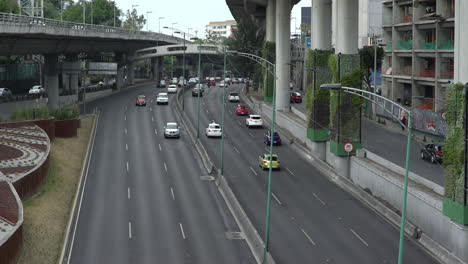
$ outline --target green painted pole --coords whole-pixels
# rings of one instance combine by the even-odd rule
[[[198,72],[198,90],[199,88],[197,95],[198,93],[197,111],[197,139],[199,138],[200,116],[200,96],[202,91],[201,86],[201,64],[201,40],[199,40],[199,53]]]
[[[184,44],[183,61],[183,80],[182,84],[183,90],[182,107],[183,111],[185,110],[185,80],[185,54],[186,50],[185,39],[185,31],[184,33]]]
[[[226,106],[225,105],[225,97],[226,99],[225,92],[226,83],[223,87],[223,91],[222,110],[222,125],[221,152],[221,167],[220,165],[221,171],[221,175],[224,175],[224,135],[225,131],[224,127],[225,111]],[[224,59],[223,76],[223,80],[226,80],[226,53],[224,53]]]
[[[272,166],[273,144],[273,136],[275,124],[276,114],[276,108],[275,110],[276,104],[276,69],[273,69],[275,73],[273,77],[274,77],[273,86],[272,119],[271,128],[271,132],[270,136],[271,136],[269,153],[270,155],[269,172],[268,176],[267,199],[266,217],[265,234],[265,246],[263,259],[263,263],[266,263],[267,252],[269,252],[270,221],[271,211],[271,196],[272,174]]]
[[[410,150],[411,146],[412,124],[412,110],[410,110],[408,114],[408,136],[407,140],[406,159],[406,163],[404,183],[404,191],[402,205],[402,212],[401,219],[400,236],[399,247],[398,264],[402,264],[403,262],[403,254],[404,244],[405,230],[406,212],[407,202],[408,182],[409,166]]]

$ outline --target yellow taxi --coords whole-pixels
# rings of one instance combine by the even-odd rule
[[[264,170],[269,168],[270,167],[270,154],[261,154],[263,155],[259,156],[259,167],[260,167]],[[271,160],[272,160],[271,165],[272,163],[272,169],[280,169],[280,162],[278,158],[278,155],[274,154],[271,155],[272,159]]]

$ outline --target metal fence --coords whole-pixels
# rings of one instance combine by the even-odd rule
[[[131,35],[136,36],[153,38],[156,40],[165,41],[173,43],[182,43],[184,39],[163,34],[152,32],[141,31],[133,30],[117,27],[113,27],[100,25],[76,23],[44,18],[26,16],[14,14],[4,13],[0,13],[0,24],[16,25],[21,26],[47,27],[64,29],[76,31],[83,31],[97,33],[113,33],[125,35]]]

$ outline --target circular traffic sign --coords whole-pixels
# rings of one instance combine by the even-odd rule
[[[353,151],[354,149],[354,147],[352,143],[348,142],[349,143],[345,143],[343,147],[345,152],[348,152],[349,153]]]

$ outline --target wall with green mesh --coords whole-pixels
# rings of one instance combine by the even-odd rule
[[[272,102],[273,96],[273,92],[274,78],[271,73],[269,73],[267,69],[264,67],[262,67],[263,80],[264,88],[264,101],[267,102]],[[265,42],[262,49],[262,57],[267,60],[273,63],[275,63],[276,56],[275,49],[275,43],[266,41]]]
[[[466,202],[466,196],[465,183],[466,175],[465,167],[466,159],[465,150],[466,146],[465,141],[465,128],[466,124],[464,120],[466,114],[465,109],[466,102],[465,97],[466,90],[462,84],[449,85],[446,90],[446,96],[447,108],[445,116],[446,120],[446,135],[443,160],[445,181],[445,197],[443,205],[443,211],[445,215],[462,224],[468,224],[468,208]]]
[[[342,146],[348,142],[353,143],[354,147],[352,154],[358,149],[362,147],[361,142],[361,109],[363,102],[363,98],[341,91],[331,91],[330,96],[330,151],[336,155],[341,156],[350,155],[343,150]],[[360,66],[360,59],[359,55],[347,55],[339,54],[330,56],[328,62],[333,74],[333,82],[339,83],[343,86],[362,89],[362,72]]]
[[[325,50],[310,50],[307,55],[306,67],[308,68],[307,73],[306,107],[308,120],[307,135],[311,141],[320,142],[329,140],[329,116],[330,111],[329,102],[329,96],[330,92],[327,90],[320,89],[320,84],[331,83],[332,81],[332,72],[328,64],[329,57],[333,55],[333,51]]]
[[[0,81],[7,81],[24,80],[35,79],[37,74],[37,64],[8,64],[4,65],[0,65]]]

